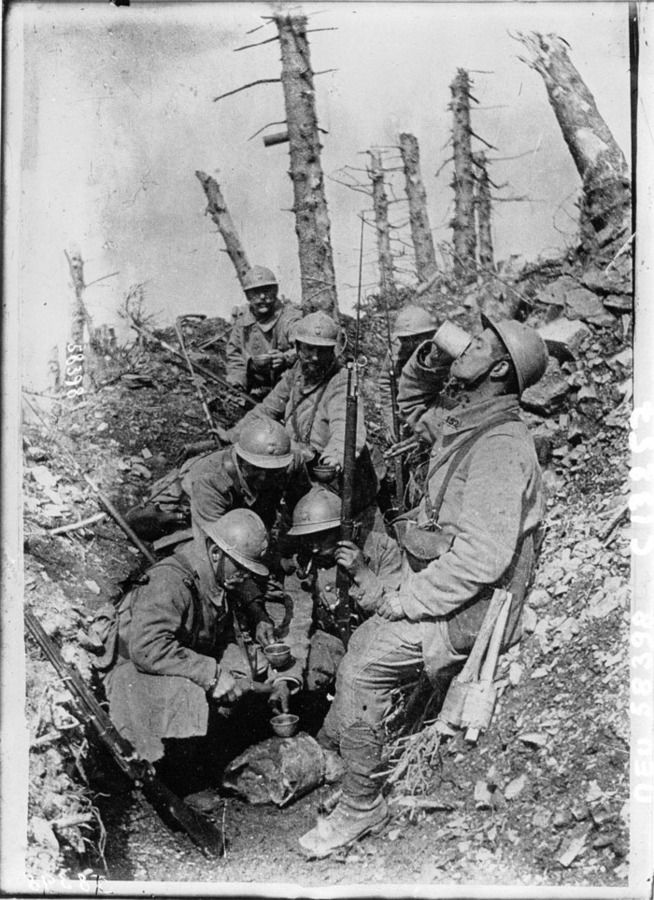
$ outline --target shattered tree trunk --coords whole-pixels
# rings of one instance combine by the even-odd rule
[[[251,267],[219,186],[215,179],[201,171],[196,171],[196,175],[203,187],[207,200],[206,214],[209,214],[221,234],[225,244],[225,248],[235,268],[239,281],[243,287],[244,278]]]
[[[287,125],[290,147],[290,176],[293,184],[296,233],[298,238],[302,296],[302,306],[305,314],[319,309],[337,318],[338,308],[329,221],[320,156],[313,73],[311,67],[308,41],[306,35],[306,16],[277,15],[275,19],[279,34],[282,64],[282,82],[284,93]]]
[[[369,170],[372,186],[379,264],[380,284],[380,289],[384,297],[388,300],[395,301],[397,294],[390,241],[390,233],[388,215],[388,200],[386,192],[380,153],[370,150],[371,165]]]
[[[564,41],[554,34],[544,35],[533,33],[528,35],[519,35],[519,39],[531,54],[531,58],[521,60],[537,71],[544,80],[550,102],[581,178],[583,187],[580,221],[582,242],[588,241],[605,229],[619,231],[625,225],[629,227],[631,200],[630,182],[625,158],[598,110],[594,98],[570,59]]]
[[[470,86],[468,73],[463,69],[458,69],[456,77],[450,86],[452,96],[454,173],[455,211],[452,222],[454,255],[453,269],[455,278],[465,282],[473,280],[476,276],[476,240],[475,217],[473,159],[471,145],[470,110]]]
[[[473,161],[476,167],[474,200],[477,223],[477,236],[479,261],[480,265],[486,269],[494,270],[494,255],[491,228],[491,201],[490,182],[487,169],[487,158],[485,152],[481,151],[473,154]]]
[[[408,133],[402,133],[399,138],[405,176],[412,240],[415,252],[417,276],[420,283],[425,283],[434,279],[437,273],[437,269],[434,245],[427,210],[426,194],[421,176],[419,146],[415,136]],[[430,300],[434,293],[433,287],[426,292]]]

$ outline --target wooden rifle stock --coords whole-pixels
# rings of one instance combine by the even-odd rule
[[[54,642],[50,639],[37,618],[29,609],[24,612],[27,630],[58,673],[72,697],[76,714],[82,723],[93,728],[98,739],[109,752],[120,769],[144,795],[167,825],[182,829],[204,854],[210,856],[221,856],[225,853],[223,833],[210,821],[192,809],[157,778],[152,764],[138,757],[130,742],[120,734],[107,713],[93,695],[76,668],[64,660]]]

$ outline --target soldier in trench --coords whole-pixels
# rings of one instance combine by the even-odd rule
[[[278,506],[292,472],[302,464],[300,454],[292,452],[290,438],[282,426],[270,419],[250,422],[242,432],[236,443],[189,459],[154,484],[146,501],[124,514],[127,521],[141,539],[153,541],[177,531],[179,540],[191,539],[189,528],[193,522],[200,526],[206,521],[215,520],[234,508],[250,508],[261,516],[268,529],[272,528]]]
[[[253,739],[252,726],[267,720],[259,713],[242,709],[244,702],[261,703],[263,693],[273,709],[287,711],[290,692],[299,688],[301,680],[294,668],[282,673],[271,669],[261,647],[269,641],[261,626],[269,623],[260,600],[250,601],[240,594],[247,577],[267,577],[268,533],[261,519],[252,510],[236,509],[213,521],[206,522],[193,540],[180,546],[173,555],[151,567],[118,607],[117,626],[108,654],[113,661],[104,678],[112,721],[143,758],[156,763],[160,775],[182,796],[216,783],[220,767],[241,748],[233,742]],[[233,711],[235,722],[226,722]]]
[[[293,451],[301,456],[305,464],[305,472],[296,472],[287,495],[288,507],[293,508],[300,497],[309,490],[313,481],[318,480],[318,469],[330,469],[331,484],[338,492],[344,456],[347,385],[347,372],[338,354],[340,331],[338,324],[323,312],[315,312],[304,317],[297,325],[293,333],[298,359],[294,366],[283,374],[279,382],[265,398],[229,430],[216,429],[225,444],[237,441],[243,428],[255,421],[271,419],[282,424],[291,438]],[[377,478],[368,446],[363,404],[359,398],[356,439],[356,468],[354,506],[357,513],[365,510],[374,519],[376,507]]]
[[[436,323],[429,312],[421,307],[413,305],[409,305],[401,309],[395,320],[391,334],[391,338],[396,351],[392,356],[389,350],[382,365],[378,383],[382,417],[390,442],[395,443],[409,435],[396,434],[393,407],[398,401],[394,398],[391,383],[393,375],[397,385],[405,365],[419,345],[432,337],[437,327]]]
[[[424,670],[432,680],[460,669],[475,640],[494,587],[505,587],[514,596],[504,637],[505,647],[519,638],[521,610],[533,563],[535,542],[543,513],[542,477],[532,438],[519,415],[519,397],[522,391],[539,380],[547,365],[547,348],[536,331],[514,321],[492,322],[482,316],[483,329],[451,365],[450,378],[443,391],[437,347],[431,341],[423,345],[406,365],[400,382],[399,403],[408,420],[426,419],[434,441],[424,496],[402,534],[403,578],[399,591],[385,591],[375,604],[375,613],[355,631],[338,671],[335,698],[318,738],[323,745],[341,753],[345,768],[341,798],[331,813],[300,839],[300,847],[309,858],[321,858],[369,833],[382,830],[389,817],[379,778],[383,739],[382,722],[390,707],[392,690],[414,683]]]
[[[243,286],[248,305],[235,308],[226,350],[226,379],[230,385],[243,389],[259,400],[264,398],[279,380],[283,373],[295,363],[296,351],[291,335],[294,327],[303,315],[299,308],[281,300],[278,295],[278,282],[272,270],[262,266],[254,266],[245,275]]]
[[[333,690],[337,669],[345,653],[345,647],[335,618],[337,565],[343,567],[351,577],[350,597],[355,601],[359,622],[371,614],[378,597],[387,589],[398,590],[401,576],[401,556],[397,543],[388,535],[370,530],[360,523],[355,523],[355,541],[340,540],[341,514],[341,499],[336,493],[318,484],[299,500],[293,512],[288,538],[294,541],[298,552],[281,562],[284,573],[283,591],[290,603],[293,613],[285,639],[293,646],[293,654],[304,674],[304,687],[309,691],[317,691],[323,694]]]

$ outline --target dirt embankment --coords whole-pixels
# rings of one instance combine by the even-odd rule
[[[133,803],[127,786],[107,776],[107,763],[91,752],[68,707],[65,690],[31,643],[27,643],[27,715],[30,735],[29,874],[120,878],[322,884],[355,883],[436,883],[625,885],[627,879],[629,758],[628,681],[629,556],[627,443],[632,361],[628,260],[606,258],[584,268],[557,264],[511,280],[530,305],[530,319],[553,329],[556,357],[543,384],[526,399],[527,417],[541,448],[548,491],[547,532],[527,610],[525,639],[499,663],[500,698],[490,730],[471,746],[459,734],[432,754],[418,754],[393,790],[394,821],[385,833],[324,862],[308,863],[296,851],[296,840],[313,822],[321,791],[282,811],[227,800],[219,812],[231,846],[224,861],[204,860],[183,837],[171,834],[146,806]],[[123,351],[95,362],[94,387],[80,404],[32,396],[49,428],[119,507],[125,510],[168,470],[182,446],[206,436],[204,416],[187,376],[153,345]],[[98,514],[99,508],[90,488],[62,456],[45,425],[30,412],[25,421],[25,599],[91,682],[89,657],[76,640],[101,602],[118,597],[122,582],[144,562],[109,518],[60,535],[51,529]],[[379,421],[373,378],[364,389],[372,421]],[[196,356],[220,371],[220,343]],[[190,341],[197,348],[219,323],[198,325]],[[472,320],[476,299],[451,311],[461,321]],[[372,359],[381,358],[374,322],[367,331]],[[110,803],[97,794],[109,785]]]

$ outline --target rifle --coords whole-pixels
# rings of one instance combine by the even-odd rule
[[[393,432],[393,438],[395,443],[399,442],[401,437],[401,424],[399,418],[397,399],[397,380],[395,370],[389,311],[387,298],[385,298],[386,329],[390,364],[389,376],[391,395],[391,405]],[[397,510],[400,515],[404,512],[404,501],[406,489],[404,468],[402,460],[398,457],[394,457],[393,462],[395,478],[395,486]]]
[[[142,793],[167,825],[180,827],[206,856],[223,856],[225,849],[223,834],[212,822],[192,809],[157,778],[151,763],[138,757],[131,743],[120,734],[107,713],[93,695],[75,666],[65,661],[55,643],[49,638],[38,619],[30,610],[25,609],[25,622],[28,631],[56,670],[73,699],[75,714],[81,723],[92,727],[101,744],[107,749],[120,769]]]
[[[353,499],[355,478],[359,377],[359,368],[363,368],[367,362],[365,357],[359,358],[360,307],[362,278],[364,217],[361,216],[360,250],[354,358],[347,364],[348,372],[345,424],[341,520],[341,540],[352,541],[354,534]],[[349,640],[354,612],[349,595],[350,579],[346,571],[338,567],[336,578],[336,589],[338,601],[334,611],[334,617],[342,642],[347,647]]]
[[[229,392],[229,399],[242,407],[252,408],[258,404],[247,392],[230,384],[208,368],[196,363],[193,367],[206,378]],[[184,355],[181,351],[165,341],[159,338],[153,333],[131,320],[131,326],[139,333],[158,344],[174,356],[177,364],[186,369],[186,363]]]

